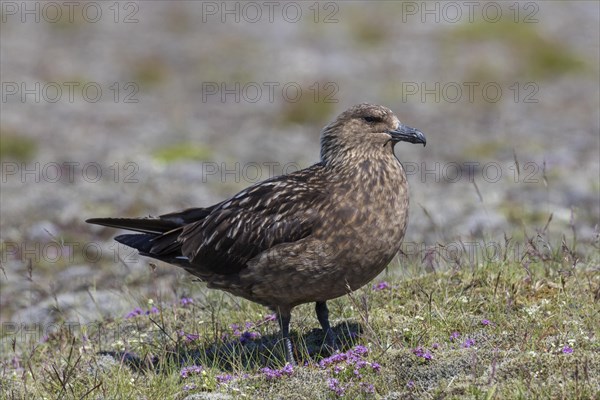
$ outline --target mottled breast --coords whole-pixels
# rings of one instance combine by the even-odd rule
[[[322,232],[315,232],[333,248],[338,262],[347,272],[348,282],[353,289],[364,285],[383,270],[399,250],[406,229],[408,218],[408,187],[405,174],[401,165],[391,153],[392,160],[389,156],[382,159],[372,158],[364,160],[351,174],[340,175],[339,180],[332,184],[340,186],[331,192],[335,193],[330,204],[331,210],[336,216],[331,224],[322,226]]]

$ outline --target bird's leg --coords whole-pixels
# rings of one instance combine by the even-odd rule
[[[279,323],[282,335],[284,341],[286,362],[296,366],[296,364],[293,356],[292,345],[289,335],[289,326],[291,318],[291,310],[282,310],[278,308],[277,313]]]
[[[321,325],[323,330],[325,334],[325,339],[327,346],[334,350],[338,350],[339,348],[337,344],[335,332],[331,328],[329,321],[329,313],[328,308],[325,301],[321,302],[316,302],[315,308],[318,320]]]

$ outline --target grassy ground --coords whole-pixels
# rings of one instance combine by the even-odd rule
[[[293,338],[299,366],[284,366],[276,321],[264,308],[216,291],[199,290],[200,283],[185,283],[198,294],[172,304],[150,299],[126,316],[86,325],[64,324],[47,329],[42,337],[21,327],[12,333],[3,330],[0,381],[1,398],[183,399],[266,398],[314,399],[319,398],[470,398],[475,399],[538,398],[600,399],[600,346],[598,342],[600,286],[598,242],[584,244],[565,239],[552,243],[543,232],[522,242],[507,240],[491,258],[444,252],[441,246],[417,258],[401,256],[402,267],[394,264],[372,284],[346,297],[330,302],[331,317],[342,346],[342,353],[331,355],[321,347],[323,337],[310,304],[294,309],[292,324]]]

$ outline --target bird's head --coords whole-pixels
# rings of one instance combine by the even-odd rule
[[[381,151],[392,151],[395,144],[402,141],[416,143],[426,144],[425,136],[418,130],[402,124],[389,108],[382,106],[363,103],[352,107],[342,113],[331,123],[323,129],[321,139],[321,157],[323,161],[331,160],[344,153],[355,153],[361,149],[375,149],[380,148]]]

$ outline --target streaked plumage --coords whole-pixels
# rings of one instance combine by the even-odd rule
[[[408,188],[405,174],[393,151],[394,145],[400,141],[426,144],[422,132],[403,125],[389,109],[381,106],[361,104],[348,109],[323,130],[321,138],[321,161],[311,167],[286,175],[278,176],[256,184],[219,203],[207,208],[194,208],[153,218],[128,219],[116,218],[95,218],[86,222],[141,232],[117,236],[114,240],[139,250],[140,254],[180,266],[207,283],[208,287],[221,289],[272,308],[279,314],[283,335],[287,342],[286,359],[293,361],[288,335],[291,308],[302,303],[316,302],[317,315],[331,345],[335,345],[335,339],[329,325],[326,301],[341,296],[366,284],[381,272],[399,250],[406,229],[408,214]]]

